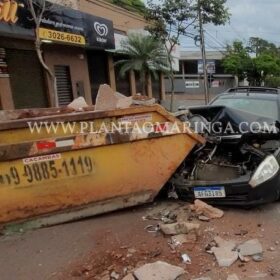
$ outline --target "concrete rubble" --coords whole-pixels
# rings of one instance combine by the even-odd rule
[[[214,241],[217,245],[218,247],[227,249],[231,251],[235,249],[236,245],[237,244],[233,241],[229,240],[230,241],[225,240],[222,238],[218,236],[216,236],[215,238],[214,236]]]
[[[225,247],[225,248],[214,247],[213,249],[212,247],[212,251],[214,254],[219,266],[222,267],[228,267],[232,265],[238,258],[238,252],[236,251],[232,251]]]
[[[218,247],[212,247],[211,250],[214,254],[219,266],[222,267],[228,267],[232,265],[238,258],[238,252],[234,250],[236,246],[236,245],[233,241],[229,241],[225,240],[218,236],[214,238],[214,240]]]
[[[96,99],[95,110],[96,111],[101,111],[112,110],[116,109],[127,108],[132,105],[132,97],[127,97],[119,93],[114,92],[112,88],[109,85],[105,84],[104,85],[100,85]]]
[[[236,274],[232,274],[228,276],[227,279],[228,280],[239,280],[239,278]]]
[[[134,271],[134,276],[139,280],[174,280],[185,273],[184,269],[180,267],[171,265],[165,262],[159,261],[153,263],[147,264],[139,268]]]
[[[263,252],[263,249],[261,244],[258,239],[252,239],[240,244],[237,248],[237,249],[241,255],[246,256],[251,256],[255,255],[260,254]]]
[[[135,276],[134,278],[133,274],[129,273],[131,274],[126,275],[122,280],[135,280]]]
[[[207,217],[205,218],[211,219],[215,219],[222,218],[224,214],[225,213],[221,210],[212,206],[211,206],[204,202],[198,199],[196,199],[191,207],[192,211],[194,211],[197,215]]]
[[[156,102],[155,98],[150,98],[146,96],[144,96],[138,93],[134,97],[133,95],[133,99],[132,101],[133,105],[145,105],[147,106],[155,104]]]
[[[209,277],[202,277],[193,279],[191,280],[213,280]]]
[[[187,243],[195,243],[197,240],[197,234],[193,233],[188,233],[190,234],[181,234],[172,236],[171,239],[172,245],[173,243],[176,247],[177,246]]]
[[[131,106],[132,105],[143,105],[147,106],[155,104],[156,102],[154,98],[150,98],[146,96],[142,96],[141,94],[138,94],[134,96],[130,96],[128,97],[118,92],[115,92],[109,85],[105,84],[101,85],[100,86],[96,98],[95,111],[103,111],[110,110],[127,108]],[[77,107],[76,104],[75,107]]]
[[[197,232],[200,227],[200,225],[195,223],[181,222],[176,222],[178,223],[168,224],[160,224],[160,228],[163,233],[167,235],[171,235],[186,234],[192,232]]]
[[[83,111],[83,109],[89,107],[84,98],[85,97],[79,97],[75,99],[71,102],[71,103],[67,105],[67,107],[72,109],[76,111]]]

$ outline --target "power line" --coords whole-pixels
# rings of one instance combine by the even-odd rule
[[[211,37],[212,39],[213,40],[219,45],[223,48],[226,48],[226,45],[216,38],[209,32],[206,30],[204,31],[208,34],[207,35]]]

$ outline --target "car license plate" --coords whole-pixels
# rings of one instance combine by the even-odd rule
[[[225,188],[222,186],[211,186],[209,187],[198,187],[194,188],[194,194],[195,198],[219,198],[226,197]]]

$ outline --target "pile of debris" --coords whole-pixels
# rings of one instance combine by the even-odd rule
[[[224,211],[209,205],[201,200],[195,200],[194,204],[189,207],[181,207],[185,213],[183,216],[178,209],[175,211],[166,211],[152,215],[145,216],[144,219],[155,220],[160,222],[156,225],[151,225],[146,227],[147,231],[152,232],[160,232],[169,237],[169,244],[172,250],[176,250],[176,247],[186,244],[198,244],[198,241],[201,235],[200,231],[201,227],[200,223],[194,222],[189,222],[195,219],[205,222],[209,222],[213,219],[221,219],[224,215]],[[247,240],[247,241],[239,244],[232,240],[225,240],[219,236],[215,236],[213,241],[205,246],[205,251],[214,256],[220,268],[221,267],[229,267],[239,259],[243,264],[249,262],[251,259],[257,262],[263,260],[263,249],[261,244],[258,239]],[[191,258],[185,253],[181,254],[183,264],[191,264]],[[228,280],[239,280],[238,276],[236,274],[228,275]],[[140,278],[143,279],[166,279],[164,278],[153,278],[150,274],[148,278]],[[209,280],[211,279],[207,277],[198,279]],[[147,267],[154,267],[150,263]],[[130,280],[135,278],[126,278]]]
[[[229,240],[225,240],[218,236],[216,236],[213,241],[209,244],[205,248],[207,252],[214,255],[220,267],[229,267],[239,259],[243,263],[249,262],[251,256],[254,261],[258,262],[263,260],[263,249],[261,244],[258,239],[252,239],[238,245],[237,245],[235,241]]]
[[[127,108],[131,106],[132,105],[151,105],[155,104],[155,100],[154,98],[150,98],[146,96],[142,96],[141,94],[137,94],[134,96],[130,96],[128,97],[120,93],[116,92],[115,93],[109,85],[105,84],[104,85],[100,85],[96,99],[95,111],[103,111],[110,110]]]
[[[144,96],[139,93],[133,96],[128,97],[120,93],[116,92],[107,84],[102,84],[104,85],[100,85],[97,96],[95,106],[88,105],[84,97],[79,97],[75,99],[69,104],[65,106],[54,108],[41,108],[10,110],[0,110],[0,122],[4,122],[28,118],[36,118],[44,116],[49,116],[65,114],[78,112],[95,111],[102,111],[120,109],[128,108],[133,105],[142,105],[147,106],[152,105],[156,103],[155,99]]]

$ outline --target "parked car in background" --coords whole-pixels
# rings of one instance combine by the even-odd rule
[[[189,108],[188,113],[180,117],[183,121],[188,121],[191,127],[207,139],[207,143],[203,146],[197,148],[185,160],[174,175],[171,182],[179,197],[187,200],[202,199],[209,203],[215,204],[240,205],[249,207],[278,200],[280,196],[280,118],[280,95],[277,89],[244,87],[231,89],[212,100],[209,105]]]

